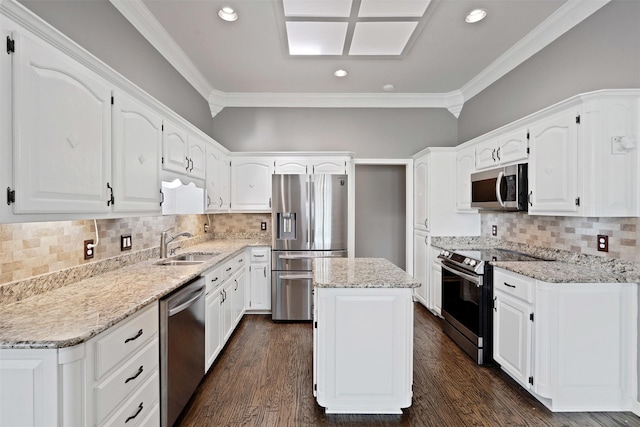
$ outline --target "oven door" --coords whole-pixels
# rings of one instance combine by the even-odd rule
[[[452,326],[476,347],[480,348],[483,346],[481,329],[481,313],[483,277],[479,275],[472,274],[462,271],[442,261],[442,314],[446,322]]]

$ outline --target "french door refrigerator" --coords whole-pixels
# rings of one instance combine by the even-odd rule
[[[272,176],[272,319],[276,321],[306,321],[312,319],[312,262],[314,258],[347,257],[347,237],[348,175],[277,175]]]

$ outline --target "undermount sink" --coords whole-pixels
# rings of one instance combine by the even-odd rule
[[[200,253],[188,253],[179,255],[169,258],[160,261],[156,263],[157,265],[168,266],[182,266],[195,265],[203,263],[210,260],[218,255],[218,253]]]

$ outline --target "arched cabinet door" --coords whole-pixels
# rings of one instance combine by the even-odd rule
[[[90,70],[66,55],[28,33],[14,33],[15,49],[12,66],[13,83],[14,140],[15,213],[101,213],[111,211],[111,89],[107,82]]]

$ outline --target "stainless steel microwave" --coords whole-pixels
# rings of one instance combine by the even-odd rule
[[[527,163],[514,165],[492,169],[471,174],[471,207],[485,210],[510,211],[528,211],[528,179],[527,177],[528,167]]]

